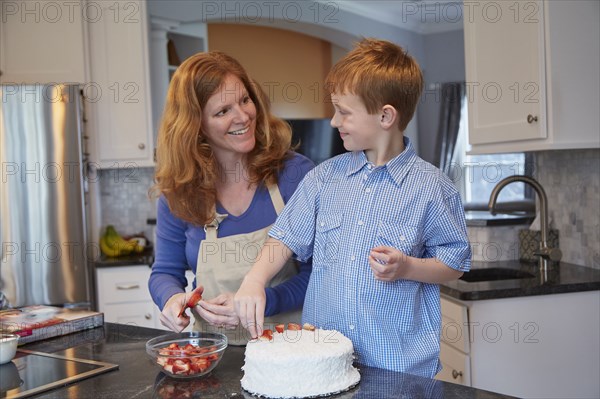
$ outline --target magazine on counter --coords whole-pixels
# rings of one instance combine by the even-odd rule
[[[16,309],[5,310],[0,313],[0,331],[12,333],[16,334],[20,336],[19,345],[68,334],[79,331],[98,327],[104,325],[104,317],[103,313],[86,310],[78,310],[42,305],[36,305],[34,306],[28,306]]]

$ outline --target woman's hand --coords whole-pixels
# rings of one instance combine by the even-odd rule
[[[247,275],[244,279],[239,289],[234,297],[234,301],[235,311],[243,327],[249,331],[251,338],[255,338],[262,334],[264,319],[264,315],[266,303],[265,285],[252,279]]]
[[[166,303],[160,315],[160,320],[161,324],[173,331],[180,332],[188,326],[190,322],[189,316],[184,312],[180,318],[178,316],[182,308],[187,302],[188,296],[192,293],[179,293],[170,297]]]
[[[198,314],[211,325],[223,328],[224,327],[228,329],[235,329],[239,323],[239,319],[234,309],[234,293],[224,293],[212,299],[200,301],[197,308]]]

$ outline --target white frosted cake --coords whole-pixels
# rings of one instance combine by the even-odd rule
[[[359,383],[360,375],[357,369],[353,367],[353,343],[339,332],[332,330],[310,329],[315,327],[304,325],[308,329],[290,330],[289,327],[294,328],[291,323],[285,331],[282,325],[277,326],[275,334],[266,329],[262,337],[247,344],[245,354],[244,375],[241,381],[242,388],[255,395],[276,398],[298,398],[328,395],[347,390]]]

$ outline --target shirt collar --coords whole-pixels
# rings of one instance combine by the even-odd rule
[[[404,151],[389,161],[384,166],[394,181],[398,184],[400,184],[402,180],[406,175],[416,160],[417,156],[413,146],[408,137],[404,137],[403,139],[405,147]],[[369,162],[364,151],[357,151],[352,153],[351,159],[347,170],[346,175],[349,176],[363,169]]]

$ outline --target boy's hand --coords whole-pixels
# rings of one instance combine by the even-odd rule
[[[397,249],[385,246],[380,246],[372,249],[369,256],[369,264],[374,275],[377,280],[386,281],[395,281],[404,277],[407,271],[408,263],[407,265],[408,256]]]
[[[242,326],[248,330],[253,339],[261,335],[264,321],[264,315],[266,303],[265,285],[246,276],[234,297],[234,307],[238,317]]]

